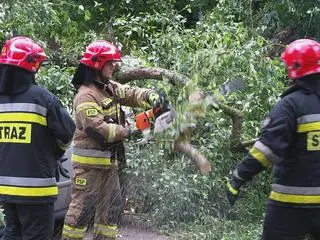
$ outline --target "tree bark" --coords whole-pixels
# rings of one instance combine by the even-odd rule
[[[170,84],[174,86],[178,85],[182,85],[186,84],[189,80],[189,78],[184,75],[165,69],[161,68],[154,68],[140,67],[142,68],[125,69],[120,71],[115,74],[115,80],[123,84],[127,83],[134,80],[142,80],[149,79],[162,80],[166,78],[168,79]]]

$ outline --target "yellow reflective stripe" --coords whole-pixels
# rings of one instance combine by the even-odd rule
[[[88,227],[78,228],[73,227],[66,225],[64,225],[62,235],[71,238],[80,239],[78,238],[82,239],[85,235],[86,229]]]
[[[72,142],[72,140],[67,143],[63,143],[61,140],[57,139],[56,142],[59,148],[60,148],[65,151],[70,146]]]
[[[86,232],[86,228],[88,227],[84,226],[86,227],[80,227],[82,228],[78,227],[80,228],[70,226],[65,224],[64,225],[64,229],[68,230],[75,231],[79,232],[84,233]]]
[[[86,235],[85,234],[79,235],[81,234],[76,234],[70,233],[64,230],[63,229],[62,236],[65,236],[72,239],[81,239],[79,240],[84,239],[82,238]]]
[[[239,191],[233,188],[231,184],[229,183],[231,182],[227,182],[227,186],[230,192],[234,195],[238,195]]]
[[[41,125],[47,126],[47,121],[46,117],[33,113],[10,113],[6,112],[8,113],[0,113],[0,122],[26,122],[37,123]]]
[[[72,161],[78,163],[93,165],[111,165],[111,160],[110,158],[106,158],[90,157],[81,156],[73,154],[72,155]]]
[[[266,167],[270,165],[270,162],[261,151],[254,147],[252,147],[249,152],[254,158],[262,164],[262,166]]]
[[[32,196],[36,197],[51,196],[58,195],[58,190],[57,186],[47,187],[39,187],[35,188],[29,187],[22,187],[4,186],[0,186],[0,194],[8,195],[21,196]]]
[[[76,113],[80,113],[79,112],[87,109],[91,109],[93,108],[97,110],[99,111],[97,112],[101,112],[102,111],[102,107],[97,104],[98,103],[92,102],[85,102],[83,103],[82,103],[77,106],[76,107]]]
[[[256,141],[253,147],[254,147],[260,151],[260,152],[264,154],[265,158],[269,160],[268,161],[275,163],[277,163],[281,162],[282,159],[272,151],[272,149],[270,148],[262,142],[258,140],[259,141]]]
[[[111,115],[116,113],[117,107],[115,106],[113,106],[108,109],[103,110],[103,114],[104,113],[108,115]]]
[[[297,132],[300,133],[314,131],[319,131],[320,129],[320,122],[313,122],[311,123],[299,124],[297,127]]]
[[[123,85],[125,86],[117,85],[118,87],[118,91],[117,91],[119,99],[120,98],[125,98],[125,94],[126,90],[125,89],[129,86]]]
[[[118,125],[114,124],[109,124],[108,127],[108,134],[105,140],[107,143],[114,142],[116,137],[116,126]]]
[[[118,227],[115,225],[106,225],[98,224],[94,224],[94,233],[103,235],[109,237],[116,237],[118,233]]]
[[[291,203],[311,204],[314,204],[319,203],[320,205],[320,195],[296,195],[279,193],[272,191],[271,192],[269,198],[275,201]]]

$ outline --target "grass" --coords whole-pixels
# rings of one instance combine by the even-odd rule
[[[259,240],[260,238],[262,223],[258,222],[253,224],[254,223],[247,224],[243,222],[239,221],[234,221],[218,219],[212,219],[211,222],[204,224],[199,225],[195,223],[187,226],[180,226],[177,232],[173,234],[174,239],[185,240]]]

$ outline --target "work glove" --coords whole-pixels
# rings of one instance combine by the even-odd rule
[[[160,97],[161,96],[157,93],[153,91],[151,92],[150,92],[148,96],[148,100],[149,104],[153,106],[159,101]]]
[[[168,101],[167,103],[165,96],[166,98],[165,94],[159,94],[155,92],[151,92],[148,97],[148,101],[154,109],[157,108],[163,109],[165,104],[168,104]]]
[[[242,187],[245,183],[245,181],[236,176],[235,176],[234,172],[228,175],[227,180],[226,196],[229,203],[232,207],[234,205],[236,200],[237,200],[240,193]]]
[[[166,95],[164,94],[160,94],[153,92],[151,92],[148,97],[148,100],[152,107],[153,111],[153,113],[156,119],[160,114],[161,114],[169,110],[169,103],[166,99]]]

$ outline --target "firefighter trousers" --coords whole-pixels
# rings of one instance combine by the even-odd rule
[[[114,195],[119,194],[120,190],[117,168],[101,169],[78,167],[74,167],[72,182],[72,190],[71,201],[65,220],[62,236],[62,240],[82,239],[86,236],[87,232],[92,230],[94,235],[93,239],[100,240],[114,240],[118,234],[118,226],[109,222],[108,211],[113,199],[119,199]]]
[[[108,219],[109,217],[109,223],[116,224],[114,225],[119,225],[121,221],[121,217],[124,210],[127,195],[128,179],[127,175],[124,171],[123,169],[118,171],[119,176],[120,188],[120,192],[118,193],[115,192],[111,201],[111,204],[109,208]]]
[[[5,218],[5,231],[4,236],[0,239],[5,240],[53,240],[54,216],[54,203],[40,204],[35,205],[23,204],[8,204],[1,204],[4,210]]]
[[[114,158],[118,160],[119,165],[118,172],[120,187],[120,192],[113,195],[113,199],[111,200],[111,204],[109,210],[108,216],[109,220],[109,223],[112,223],[116,225],[119,225],[121,221],[122,214],[124,210],[125,205],[127,196],[128,180],[127,174],[126,174],[125,170],[127,167],[125,152],[125,148],[123,144],[123,143],[118,145],[117,146],[114,152]]]
[[[314,208],[287,206],[279,205],[269,201],[267,208],[263,229],[262,240],[303,240],[307,236],[314,240],[320,240],[320,208]]]

